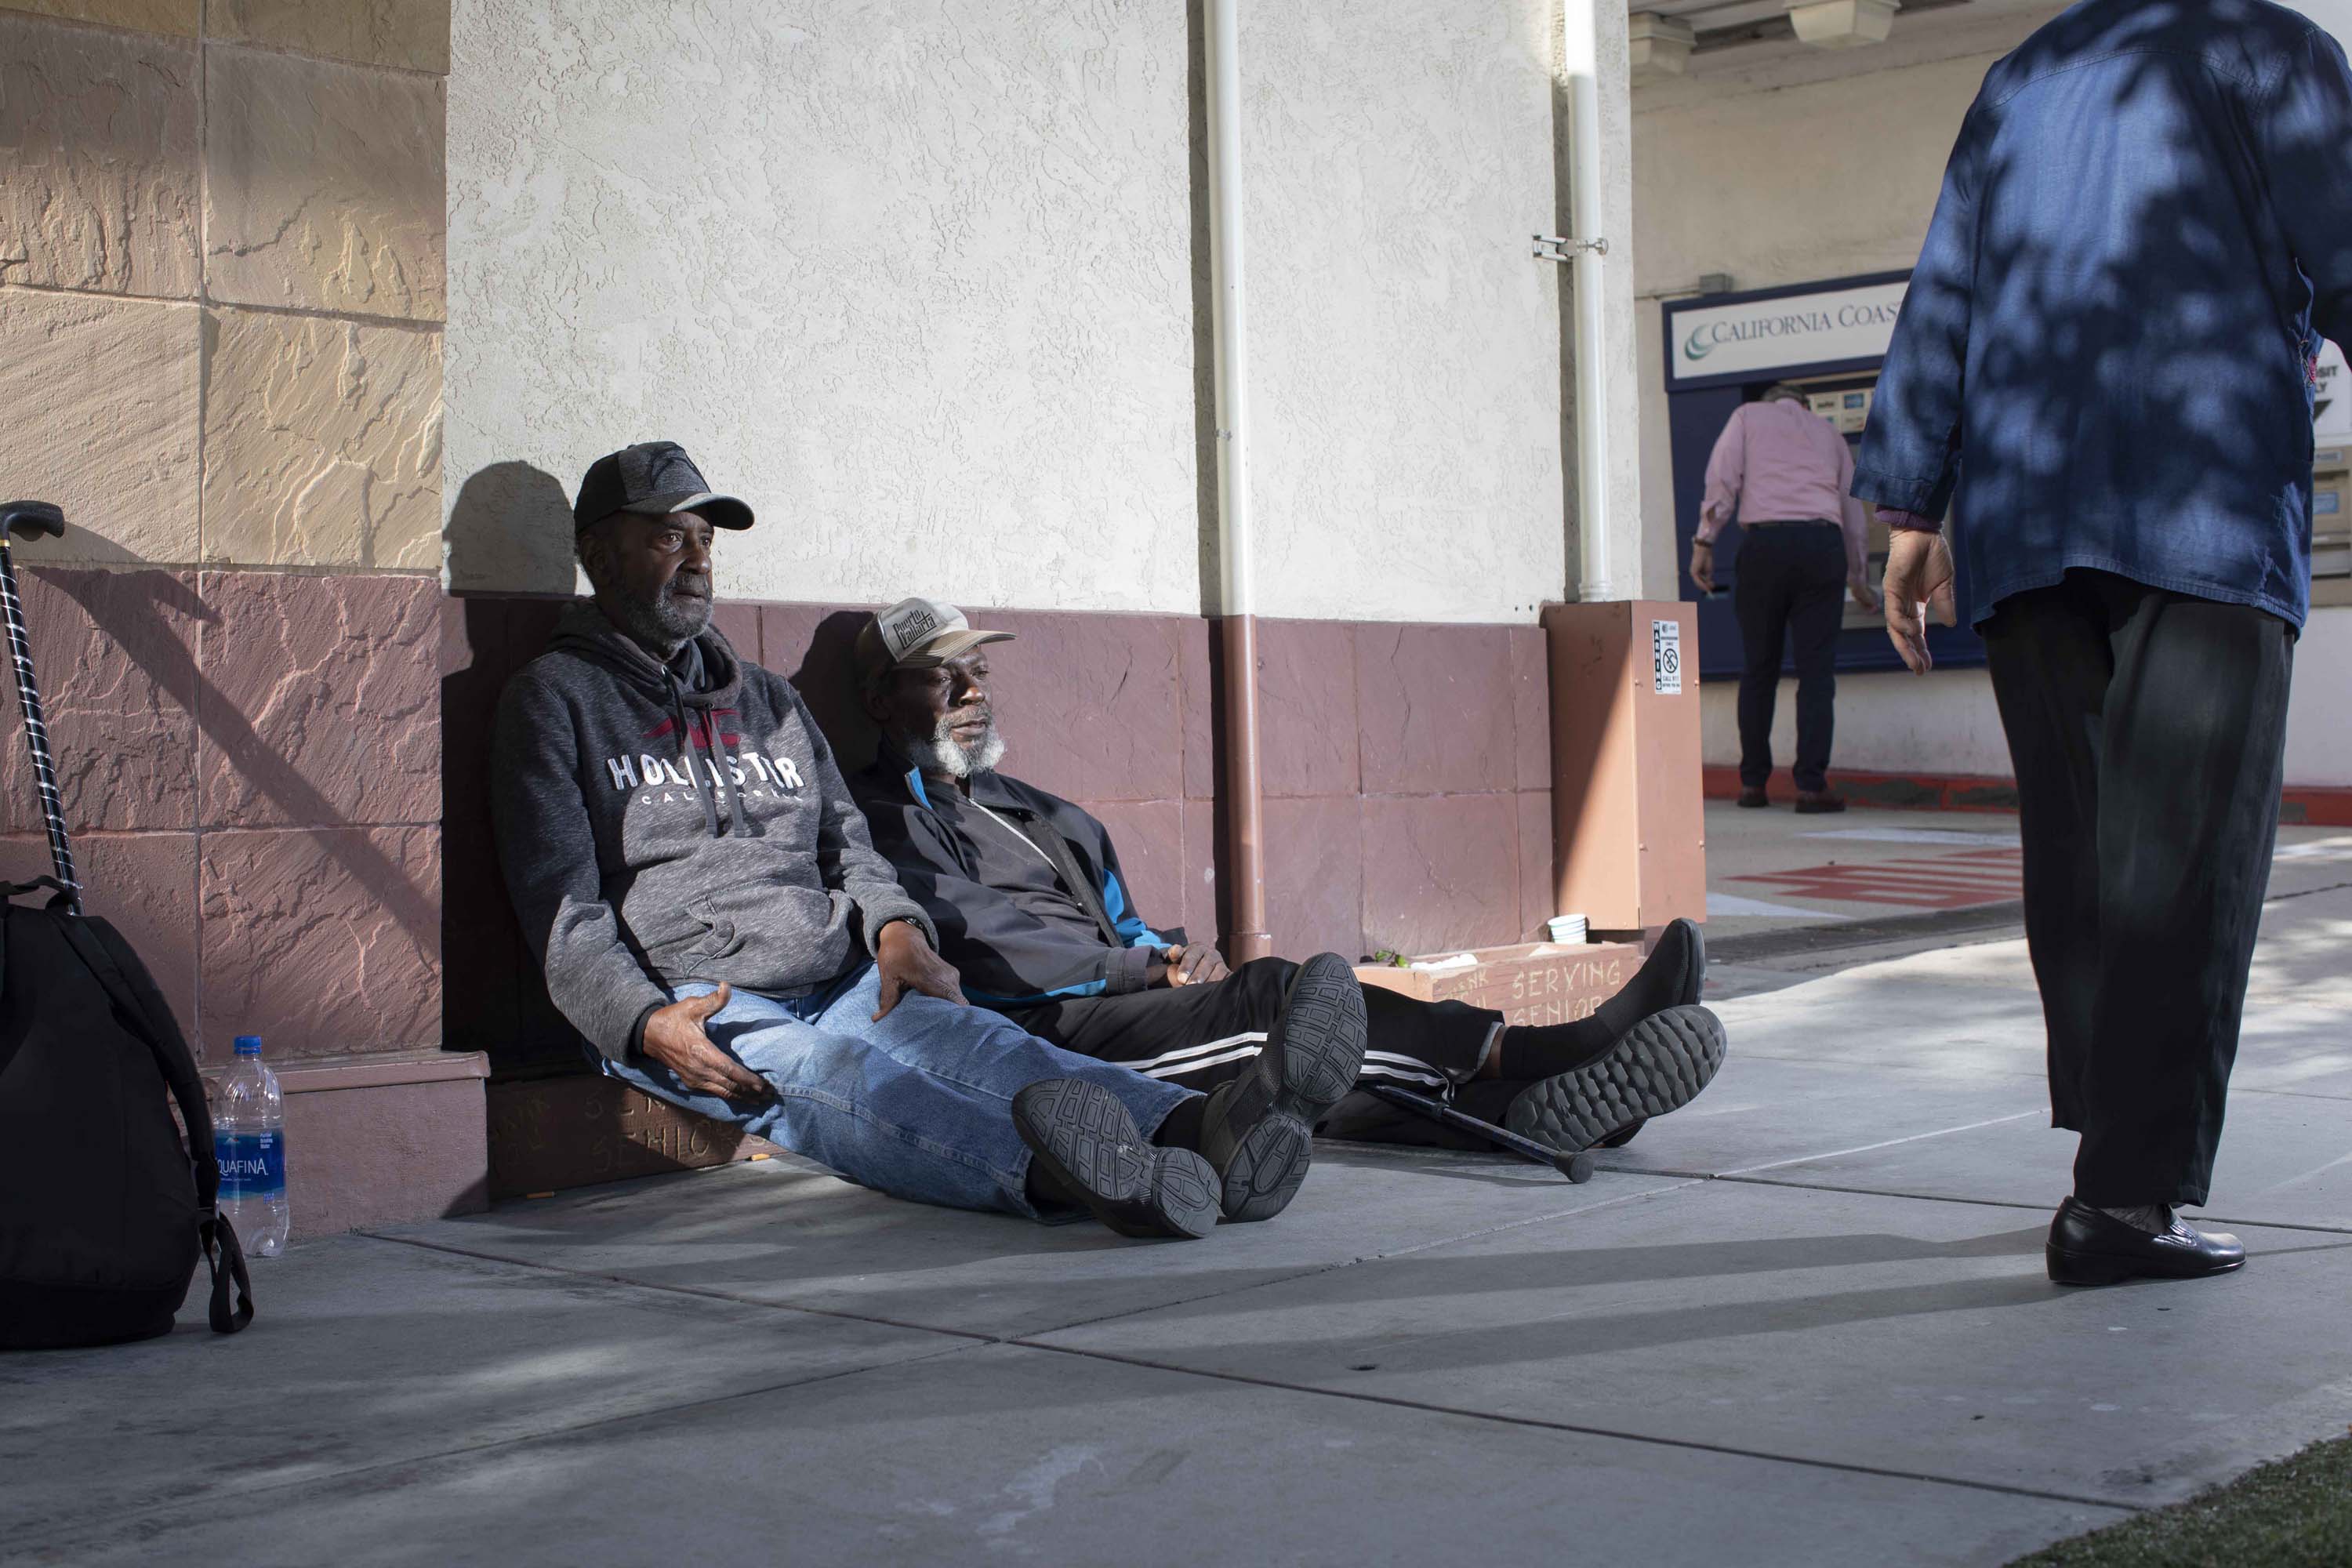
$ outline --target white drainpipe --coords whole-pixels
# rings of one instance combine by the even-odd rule
[[[1597,5],[1619,0],[1565,0],[1562,66],[1570,99],[1570,205],[1575,331],[1573,346],[1579,524],[1581,560],[1579,598],[1589,603],[1620,596],[1611,573],[1607,501],[1610,441],[1602,362],[1607,340],[1603,311],[1607,244],[1602,229]]]
[[[1214,384],[1218,461],[1226,813],[1229,852],[1225,870],[1232,928],[1226,932],[1227,954],[1235,963],[1271,953],[1265,890],[1265,851],[1255,631],[1255,591],[1248,459],[1246,316],[1243,257],[1243,173],[1239,149],[1241,112],[1237,0],[1208,0],[1205,15]]]

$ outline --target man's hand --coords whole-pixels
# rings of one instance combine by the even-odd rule
[[[1695,541],[1692,545],[1689,574],[1696,585],[1704,593],[1713,593],[1716,588],[1713,574],[1714,548],[1711,541]]]
[[[877,964],[879,980],[879,1007],[873,1016],[876,1022],[888,1016],[908,990],[962,1006],[970,1005],[961,988],[959,972],[936,952],[912,921],[899,920],[884,926],[877,942]]]
[[[1853,604],[1868,612],[1877,614],[1882,608],[1881,597],[1874,593],[1865,582],[1857,581],[1848,584]]]
[[[1943,626],[1958,624],[1954,595],[1954,565],[1948,544],[1942,534],[1909,529],[1890,531],[1887,570],[1885,578],[1885,612],[1889,637],[1906,665],[1916,675],[1928,672],[1933,661],[1926,642],[1926,629],[1930,614]]]
[[[724,983],[709,994],[688,998],[657,1009],[646,1017],[643,1032],[642,1055],[667,1068],[682,1086],[689,1091],[729,1099],[765,1099],[773,1092],[767,1082],[713,1044],[705,1030],[706,1022],[727,1005],[732,992]]]
[[[1163,951],[1167,984],[1171,986],[1197,984],[1213,984],[1228,976],[1231,972],[1220,952],[1212,945],[1195,943],[1171,945]]]

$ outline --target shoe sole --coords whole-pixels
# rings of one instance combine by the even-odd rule
[[[1679,926],[1686,930],[1689,950],[1681,981],[1676,991],[1675,1005],[1696,1005],[1702,1002],[1706,962],[1706,940],[1703,928],[1694,921],[1680,918],[1669,923],[1668,931]],[[1643,1118],[1617,1130],[1600,1141],[1596,1147],[1613,1150],[1630,1143],[1646,1125]]]
[[[1266,1057],[1278,1062],[1282,1079],[1264,1113],[1239,1142],[1223,1174],[1221,1200],[1224,1217],[1239,1224],[1269,1219],[1286,1208],[1303,1183],[1312,1158],[1312,1130],[1352,1088],[1361,1068],[1366,1026],[1361,988],[1350,967],[1334,954],[1319,954],[1303,963],[1293,980],[1280,1017],[1265,1046]]]
[[[1080,1195],[1089,1212],[1113,1230],[1129,1237],[1200,1238],[1212,1233],[1219,1218],[1218,1175],[1204,1159],[1189,1150],[1158,1148],[1143,1138],[1123,1104],[1105,1088],[1080,1080],[1055,1080],[1024,1089],[1013,1100],[1013,1118],[1017,1131],[1036,1159],[1062,1186]]]
[[[2071,1252],[2045,1243],[2045,1259],[2049,1277],[2054,1284],[2072,1287],[2099,1287],[2117,1284],[2135,1279],[2197,1279],[2234,1272],[2245,1267],[2243,1258],[2218,1267],[2186,1273],[2147,1268],[2131,1260],[2104,1254]]]
[[[1702,1002],[1705,974],[1707,962],[1704,928],[1688,919],[1678,919],[1669,924],[1686,928],[1690,942],[1690,951],[1677,994],[1677,1005],[1697,1005]]]
[[[1704,1089],[1722,1063],[1727,1041],[1719,1020],[1706,1007],[1681,1005],[1639,1020],[1607,1053],[1581,1068],[1538,1082],[1513,1100],[1505,1116],[1507,1129],[1565,1154],[1601,1145],[1630,1126],[1679,1109]]]

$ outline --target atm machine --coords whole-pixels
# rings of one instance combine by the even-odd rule
[[[1696,601],[1701,679],[1737,678],[1743,659],[1731,593],[1738,567],[1738,527],[1727,528],[1717,550],[1717,592],[1703,595],[1687,576],[1691,542],[1699,521],[1707,461],[1727,420],[1737,408],[1784,381],[1806,389],[1811,405],[1858,447],[1869,415],[1876,382],[1909,273],[1872,275],[1773,289],[1699,296],[1663,303],[1678,574],[1682,598]],[[1901,668],[1880,617],[1849,600],[1836,653],[1839,670]],[[1928,641],[1937,669],[1983,664],[1983,646],[1971,628],[1930,626]],[[1886,530],[1873,521],[1868,549],[1874,588],[1884,574]]]

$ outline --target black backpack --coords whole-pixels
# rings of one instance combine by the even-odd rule
[[[246,1265],[230,1224],[214,1209],[220,1178],[203,1085],[171,1010],[136,954],[106,921],[82,915],[8,545],[14,533],[61,532],[61,515],[38,502],[0,505],[0,597],[57,875],[0,888],[0,1141],[8,1173],[0,1182],[0,1349],[26,1349],[107,1343],[166,1334],[186,1296],[200,1253],[211,1268],[210,1326],[223,1334],[242,1330],[254,1315]],[[37,908],[14,901],[44,888],[53,895]],[[175,1126],[165,1090],[180,1110]]]

